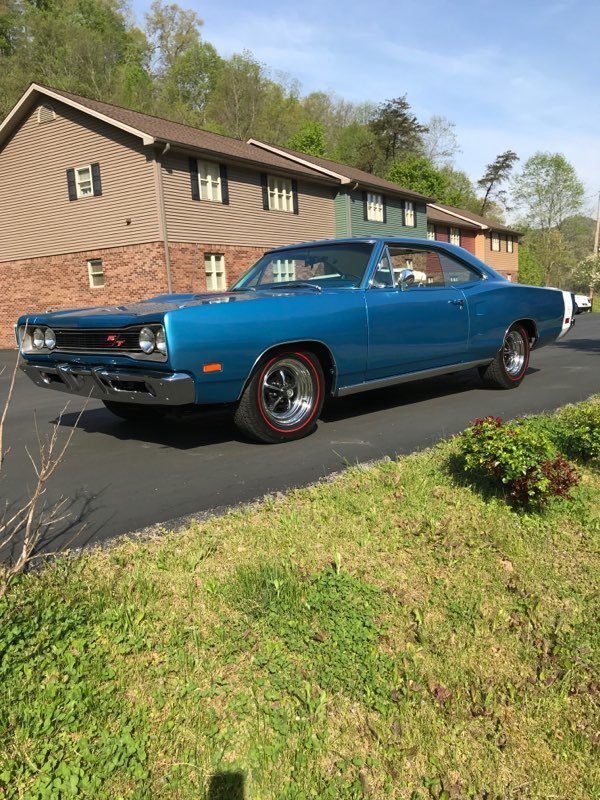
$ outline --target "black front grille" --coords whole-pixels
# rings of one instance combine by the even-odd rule
[[[142,353],[139,344],[139,329],[54,329],[56,337],[56,350],[74,352],[113,352]]]

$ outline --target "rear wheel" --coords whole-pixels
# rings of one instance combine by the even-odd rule
[[[324,397],[324,376],[320,362],[313,353],[305,351],[287,351],[263,358],[245,389],[234,416],[235,425],[246,435],[261,442],[274,443],[302,438],[313,431],[322,408]]]
[[[480,374],[485,383],[494,388],[509,389],[517,387],[523,379],[528,367],[530,351],[529,338],[525,329],[521,324],[517,323],[510,328],[506,334],[501,348],[492,362],[486,367],[480,368]]]

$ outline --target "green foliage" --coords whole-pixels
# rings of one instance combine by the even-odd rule
[[[526,161],[522,171],[514,180],[514,201],[525,209],[525,218],[533,227],[548,231],[554,228],[570,215],[579,211],[583,200],[584,188],[573,167],[561,153],[537,152]]]
[[[543,507],[552,497],[569,498],[569,491],[578,481],[578,476],[570,464],[558,454],[550,438],[544,430],[529,425],[505,424],[499,417],[488,417],[477,420],[458,437],[458,447],[464,471],[476,478],[489,480],[512,504]]]
[[[379,105],[373,117],[368,124],[369,129],[372,133],[377,151],[375,157],[375,172],[382,175],[386,173],[393,162],[399,157],[419,153],[421,149],[421,136],[427,130],[425,126],[420,124],[412,112],[405,95],[385,102]]]
[[[127,781],[141,789],[148,776],[147,753],[147,728],[144,715],[129,707],[115,682],[115,673],[106,649],[105,636],[110,634],[112,625],[108,623],[103,636],[101,614],[81,597],[66,602],[60,589],[63,578],[57,569],[52,580],[43,591],[44,580],[27,592],[17,589],[10,603],[0,602],[0,682],[2,689],[0,700],[0,788],[7,798],[17,797],[14,786],[27,785],[27,797],[39,799],[87,797],[110,798],[110,781]],[[31,740],[39,740],[39,746],[24,760],[20,749]]]
[[[591,217],[580,215],[574,215],[564,219],[558,227],[567,247],[573,263],[576,264],[584,260],[592,252],[594,239],[595,225],[595,220]]]
[[[520,244],[518,253],[519,263],[518,271],[519,279],[519,283],[527,285],[538,286],[544,285],[544,271],[543,266],[532,249],[524,244]]]
[[[443,173],[433,165],[431,161],[422,156],[412,155],[394,161],[387,175],[387,179],[405,188],[439,200],[447,188],[447,181]]]
[[[600,254],[598,255],[589,255],[578,263],[573,273],[573,279],[575,284],[575,288],[581,289],[585,292],[595,292],[600,290]]]
[[[515,162],[519,160],[517,154],[511,150],[507,150],[496,157],[493,163],[487,165],[485,172],[481,179],[476,184],[484,193],[479,211],[480,215],[486,215],[489,205],[493,203],[506,207],[507,203],[507,193],[505,189],[501,188],[509,178],[514,166]]]
[[[555,417],[554,436],[557,447],[570,457],[586,461],[591,460],[600,461],[600,404],[596,402],[586,402],[576,405],[569,405],[560,410]]]
[[[541,285],[551,286],[559,288],[571,289],[572,275],[569,251],[558,227],[546,230],[542,229],[534,229],[527,231],[523,238],[521,245],[527,250],[533,261],[532,266],[535,276],[541,270]]]
[[[382,633],[373,620],[383,609],[383,598],[375,588],[343,571],[339,557],[333,567],[302,580],[296,572],[269,565],[242,568],[228,585],[228,594],[232,603],[251,618],[258,619],[283,645],[288,658],[300,666],[300,672],[308,679],[330,693],[341,692],[377,708],[384,706],[392,687],[393,663],[376,647]],[[292,679],[289,674],[284,674],[282,688],[289,686]]]
[[[323,126],[319,123],[314,121],[309,121],[292,136],[285,145],[291,149],[316,156],[325,156],[325,134]]]

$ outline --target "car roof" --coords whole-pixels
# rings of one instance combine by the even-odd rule
[[[328,245],[359,244],[369,244],[376,245],[381,243],[425,247],[433,247],[439,250],[445,251],[476,267],[485,272],[488,277],[505,281],[506,279],[487,264],[462,247],[446,242],[424,238],[399,236],[376,236],[361,236],[316,240],[281,246],[267,250],[266,253],[276,253],[285,252],[299,248]]]

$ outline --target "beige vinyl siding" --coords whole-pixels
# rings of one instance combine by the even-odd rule
[[[150,242],[159,239],[158,217],[151,151],[135,137],[60,103],[52,102],[57,119],[39,125],[37,106],[0,153],[0,205],[2,216],[0,227],[0,261],[35,257]],[[102,195],[69,201],[66,170],[95,163],[100,163]]]
[[[499,234],[500,240],[500,252],[491,249],[491,238],[489,232],[484,237],[485,246],[485,253],[482,259],[494,269],[506,273],[511,273],[514,277],[518,272],[518,241],[516,236],[513,236],[513,253],[506,252],[506,234],[502,233]]]
[[[320,238],[332,238],[335,234],[333,187],[323,186],[298,179],[298,194],[299,214],[264,210],[263,205],[260,169],[253,170],[239,165],[227,163],[229,205],[207,201],[192,201],[188,156],[175,154],[163,158],[163,182],[168,235],[170,242],[216,242],[227,245],[269,247]]]

